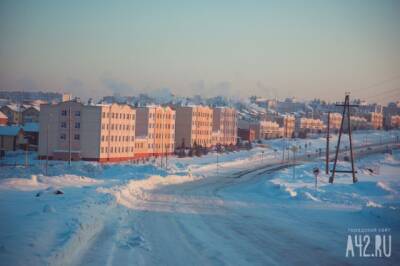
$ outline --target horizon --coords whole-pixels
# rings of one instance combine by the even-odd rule
[[[328,101],[342,101],[345,91],[350,91],[353,98],[384,104],[400,98],[400,55],[397,50],[400,45],[400,1],[310,1],[303,3],[296,1],[279,2],[275,1],[239,1],[234,4],[224,1],[215,3],[211,1],[183,3],[178,1],[150,3],[123,1],[117,3],[68,1],[55,3],[51,1],[1,1],[0,9],[0,90],[69,92],[83,99],[91,97],[97,99],[107,95],[132,96],[140,93],[155,94],[168,91],[177,96],[187,97],[198,94],[204,97],[223,95],[229,98],[247,98],[253,95],[262,97],[283,99],[289,97],[307,100],[318,98]]]

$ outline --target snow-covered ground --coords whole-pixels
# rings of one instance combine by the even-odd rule
[[[11,165],[25,163],[26,155],[16,153],[6,159],[0,169],[0,265],[148,265],[227,264],[231,265],[288,264],[394,264],[399,260],[400,218],[400,152],[396,150],[391,154],[380,153],[357,159],[358,183],[352,184],[350,174],[337,174],[334,184],[328,184],[328,177],[323,172],[323,160],[316,160],[297,165],[293,176],[293,167],[281,162],[283,140],[269,140],[252,150],[221,154],[212,153],[200,158],[168,158],[168,169],[161,169],[159,159],[154,163],[136,165],[128,163],[114,164],[102,164],[87,162],[73,162],[70,166],[63,162],[50,162],[48,176],[44,175],[44,163],[35,159],[35,154],[28,155],[29,167]],[[391,258],[372,258],[358,259],[345,257],[347,236],[351,228],[391,228],[392,250]],[[383,132],[372,131],[355,133],[355,144],[377,143],[394,140],[400,131]],[[290,145],[302,145],[302,154],[318,154],[317,149],[325,147],[325,138],[291,141]],[[321,169],[317,188],[312,170],[315,166]],[[341,161],[337,167],[348,169],[348,163]],[[335,145],[333,136],[331,146]]]

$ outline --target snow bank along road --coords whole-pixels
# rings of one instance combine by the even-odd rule
[[[334,185],[327,185],[327,176],[321,175],[318,191],[313,188],[312,167],[321,165],[317,162],[306,162],[301,166],[297,166],[297,178],[292,180],[290,164],[277,161],[271,163],[240,166],[233,170],[221,169],[219,177],[215,175],[215,169],[207,165],[194,170],[192,175],[170,173],[165,176],[153,175],[145,179],[120,181],[120,180],[71,176],[8,179],[0,185],[41,193],[33,202],[31,193],[16,192],[9,190],[0,193],[0,210],[5,219],[0,219],[0,265],[205,265],[281,265],[394,264],[399,260],[400,207],[398,173],[400,166],[400,155],[396,153],[390,158],[381,154],[371,155],[359,161],[360,165],[372,165],[378,161],[382,166],[378,175],[360,171],[358,184],[352,185],[348,174],[338,174]],[[345,258],[348,228],[392,228],[392,254],[390,258]],[[120,177],[132,175],[127,167],[120,170],[117,165],[107,169]],[[361,148],[356,151],[372,153],[386,149],[386,145],[374,145],[367,151]],[[65,196],[55,196],[51,193],[61,184],[69,186],[63,188]],[[340,162],[340,167],[348,167],[345,162]]]

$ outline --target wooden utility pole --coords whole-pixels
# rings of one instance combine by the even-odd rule
[[[352,143],[351,126],[350,111],[350,107],[356,107],[359,105],[350,105],[349,94],[350,93],[346,93],[345,98],[345,100],[343,104],[336,104],[336,106],[342,106],[343,108],[341,125],[340,127],[339,134],[334,163],[332,174],[329,180],[330,183],[333,183],[335,174],[337,172],[348,173],[352,173],[353,183],[357,183],[357,179],[355,175],[356,172],[354,166],[354,160]],[[345,170],[336,170],[337,161],[340,148],[340,144],[341,138],[343,132],[343,128],[346,112],[347,114],[348,127],[348,131],[350,147],[351,167],[352,167],[351,171]],[[346,111],[347,108],[347,112]]]
[[[329,150],[330,128],[330,112],[328,112],[327,125],[326,143],[326,166],[325,168],[327,176],[329,173]]]

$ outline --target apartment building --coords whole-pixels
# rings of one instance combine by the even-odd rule
[[[400,115],[394,115],[392,116],[391,117],[390,121],[390,126],[393,128],[400,128]]]
[[[213,109],[205,106],[180,106],[176,108],[175,133],[175,145],[177,148],[183,145],[187,148],[193,147],[195,143],[196,144],[208,148],[212,146],[212,139],[213,117]]]
[[[322,120],[318,119],[308,118],[300,118],[299,130],[304,132],[317,133],[322,132],[325,128],[325,126]]]
[[[368,122],[366,118],[358,116],[350,116],[350,118],[351,128],[355,130],[360,129],[365,129],[369,128]],[[345,124],[344,127],[347,128],[347,119],[345,119],[344,124]]]
[[[370,123],[372,128],[375,129],[381,129],[383,126],[383,113],[379,112],[372,112],[367,115],[367,118]]]
[[[254,129],[248,128],[250,129],[238,128],[238,137],[243,141],[248,141],[253,142],[256,138]]]
[[[330,113],[330,120],[329,118],[330,126],[329,124],[330,130],[331,130],[335,131],[340,129],[342,119],[342,115],[338,113]]]
[[[235,108],[222,107],[213,108],[213,124],[212,129],[213,133],[213,138],[216,143],[213,143],[213,145],[217,144],[226,145],[235,145],[237,137],[237,114]]]
[[[49,104],[41,105],[41,110],[39,118],[39,158],[43,159],[48,156],[50,159],[63,160],[87,160],[105,162],[121,161],[126,160],[133,159],[135,155],[135,128],[136,114],[134,109],[127,105],[111,104],[113,105],[85,105],[75,100],[62,102],[55,104]]]
[[[283,128],[280,128],[278,123],[270,121],[262,121],[260,122],[261,128],[261,136],[263,139],[267,139],[278,138],[283,136],[284,132]]]
[[[147,137],[147,154],[150,156],[159,156],[167,154],[173,154],[175,149],[175,123],[176,113],[172,108],[159,106],[149,106],[147,107],[140,107],[136,109],[136,128],[135,135],[140,138]]]
[[[283,137],[290,138],[292,137],[295,130],[295,117],[292,115],[284,115],[282,119],[282,124],[279,125],[283,128]]]

